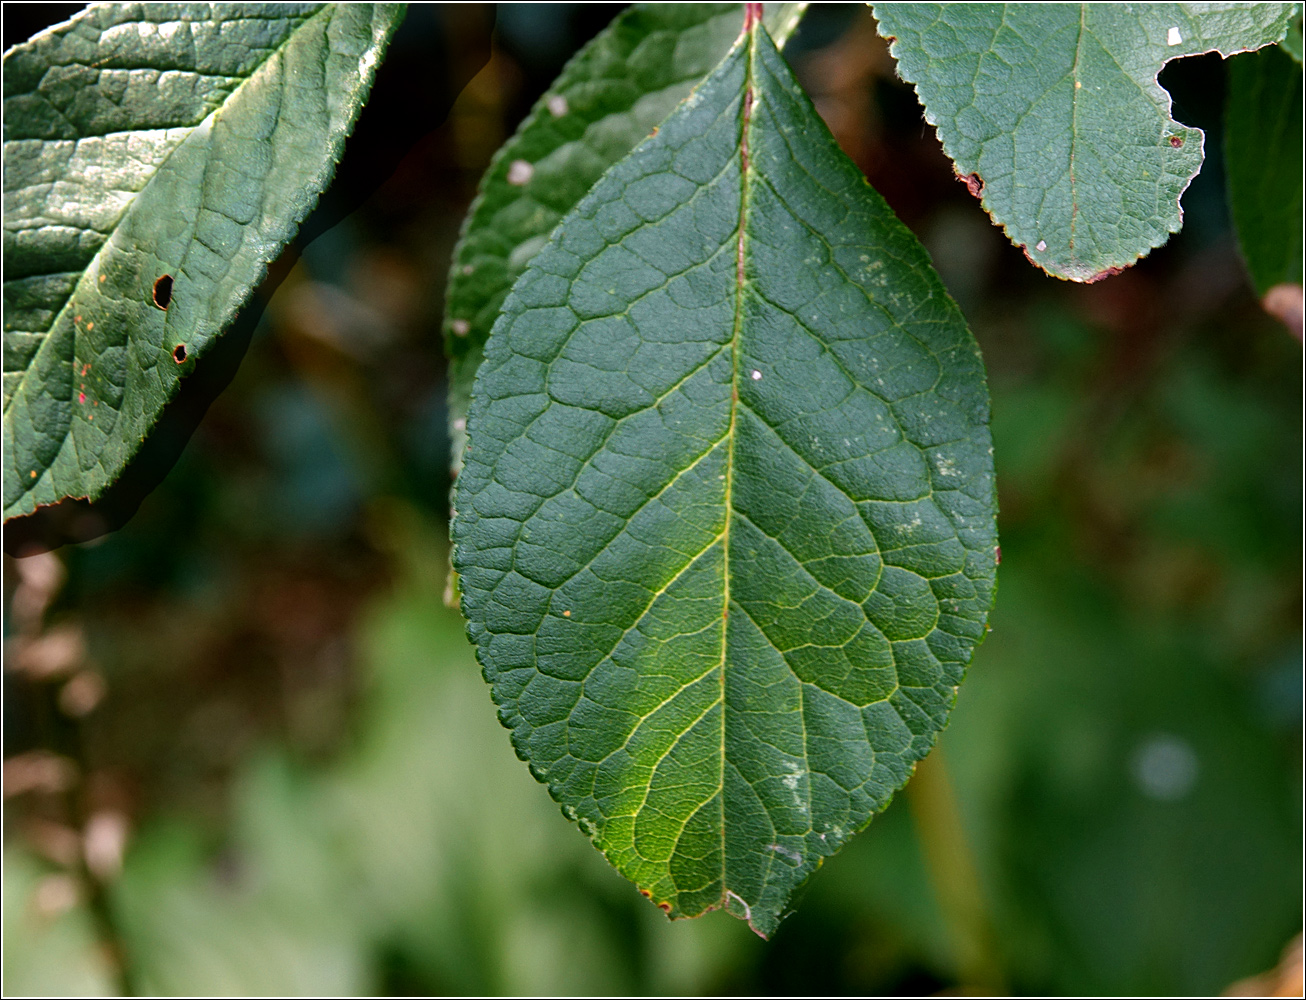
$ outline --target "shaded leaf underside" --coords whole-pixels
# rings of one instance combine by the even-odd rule
[[[1258,294],[1263,295],[1277,283],[1303,284],[1303,171],[1302,150],[1303,128],[1303,67],[1281,48],[1268,48],[1256,53],[1239,56],[1230,64],[1226,120],[1226,161],[1231,216],[1238,234],[1240,246]]]
[[[563,222],[515,286],[488,342],[469,417],[470,444],[458,483],[453,531],[469,632],[519,754],[616,867],[673,917],[723,907],[769,935],[796,887],[890,800],[942,728],[992,601],[996,538],[987,392],[978,348],[919,245],[837,147],[765,32],[756,28],[652,137],[611,170]]]
[[[324,188],[364,99],[386,41],[402,16],[403,4],[102,4],[6,53],[4,65],[4,505],[6,518],[70,497],[96,497],[119,476],[197,356],[225,328]],[[169,276],[171,296],[156,300],[156,281]]]
[[[1088,282],[1133,264],[1183,225],[1179,198],[1202,165],[1203,134],[1170,118],[1170,98],[1156,80],[1164,64],[1171,59],[1213,51],[1226,55],[1274,43],[1283,37],[1294,8],[1289,3],[1118,4],[968,4],[874,3],[874,12],[903,78],[912,83],[960,177],[971,177],[986,210],[1036,265],[1061,278]]]

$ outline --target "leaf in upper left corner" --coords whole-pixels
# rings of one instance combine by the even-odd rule
[[[4,54],[4,517],[8,519],[69,497],[97,497],[119,476],[198,357],[222,333],[325,188],[368,92],[385,46],[403,16],[403,4],[97,4]]]

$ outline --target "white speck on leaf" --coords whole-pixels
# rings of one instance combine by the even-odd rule
[[[555,118],[559,118],[567,114],[569,109],[565,96],[559,94],[551,96],[546,103],[549,111]]]
[[[532,178],[535,167],[525,160],[518,159],[513,161],[509,167],[506,179],[509,184],[519,186],[526,184]]]
[[[464,319],[457,319],[452,321],[451,326],[452,332],[457,336],[466,336],[470,331],[470,322]]]
[[[751,373],[751,378],[754,380],[760,380],[762,377],[762,373],[758,370],[753,370]]]
[[[1047,250],[1047,246],[1046,241],[1040,240],[1036,246],[1036,250],[1040,252]]]
[[[453,425],[455,430],[460,431],[464,431],[466,427],[466,420],[463,418],[459,418],[455,420]]]
[[[1182,43],[1182,37],[1179,28],[1176,26],[1169,29],[1167,36],[1167,44],[1170,46],[1178,45]]]

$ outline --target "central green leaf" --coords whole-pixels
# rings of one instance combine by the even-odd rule
[[[516,284],[493,331],[475,385],[453,529],[469,632],[519,754],[620,871],[674,917],[724,907],[767,935],[777,926],[791,892],[891,799],[942,729],[991,604],[995,573],[995,506],[987,395],[978,348],[919,245],[841,152],[763,29],[756,25],[657,132],[611,169],[562,222]]]

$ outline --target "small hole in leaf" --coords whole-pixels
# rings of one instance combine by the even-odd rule
[[[170,304],[173,284],[173,279],[171,275],[165,274],[157,279],[154,284],[152,295],[154,304],[158,309],[166,310]]]
[[[1177,149],[1184,145],[1184,139],[1181,137],[1176,135],[1169,138],[1169,142],[1172,147]]]
[[[174,349],[172,353],[173,358],[176,363],[181,364],[187,360],[187,351],[184,344],[178,344]]]

